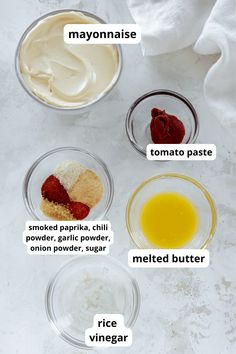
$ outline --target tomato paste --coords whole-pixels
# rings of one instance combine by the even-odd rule
[[[150,128],[152,140],[156,144],[177,144],[181,143],[184,137],[185,133],[185,128],[183,124],[176,116],[166,113],[165,110],[161,110],[157,108],[153,108],[151,112],[152,119],[150,124]]]

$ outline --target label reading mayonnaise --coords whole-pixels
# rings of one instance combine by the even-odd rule
[[[64,27],[64,39],[65,43],[72,44],[138,44],[141,40],[141,29],[139,25],[135,24],[78,24],[69,24]]]

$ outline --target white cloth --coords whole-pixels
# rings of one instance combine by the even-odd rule
[[[219,53],[221,54],[217,62],[211,67],[206,76],[204,84],[204,90],[206,99],[210,107],[223,124],[236,123],[236,0],[127,0],[130,11],[136,23],[141,26],[142,34],[142,49],[144,55],[157,55],[172,52],[181,49],[190,45],[194,45],[194,49],[197,53],[205,55]]]

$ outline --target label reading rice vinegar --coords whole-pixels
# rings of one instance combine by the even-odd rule
[[[128,347],[132,345],[132,332],[130,328],[126,328],[124,324],[124,319],[123,315],[119,314],[97,314],[94,316],[93,327],[89,328],[85,331],[85,342],[87,346],[98,347]]]

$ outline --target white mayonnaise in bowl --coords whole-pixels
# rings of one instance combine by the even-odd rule
[[[17,76],[22,86],[28,94],[38,102],[47,107],[62,111],[77,111],[96,103],[104,97],[113,89],[119,78],[122,66],[122,57],[120,45],[86,44],[68,44],[64,42],[63,32],[65,24],[90,24],[105,23],[102,19],[88,12],[76,10],[59,10],[47,14],[39,18],[30,25],[23,34],[20,40],[16,51],[15,64]]]

